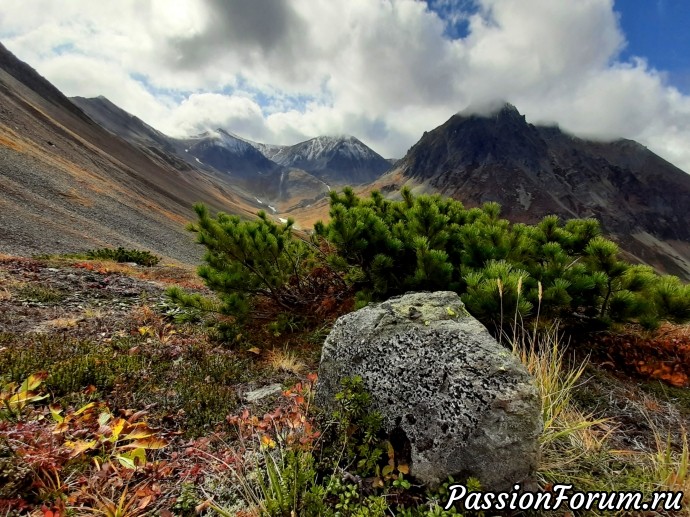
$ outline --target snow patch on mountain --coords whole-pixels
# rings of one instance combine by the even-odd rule
[[[207,136],[215,140],[219,141],[220,144],[227,149],[236,153],[241,154],[246,152],[254,146],[237,136],[222,129],[215,129],[217,130],[207,132]]]

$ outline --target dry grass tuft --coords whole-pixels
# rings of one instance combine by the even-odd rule
[[[562,345],[558,327],[554,325],[540,333],[531,333],[522,328],[514,332],[513,352],[534,378],[542,400],[542,414],[544,430],[541,438],[543,469],[550,470],[563,469],[576,462],[581,456],[595,453],[600,450],[614,428],[607,419],[597,419],[591,414],[585,414],[572,403],[572,397],[575,389],[582,383],[581,378],[586,366],[586,361],[569,369],[565,367],[566,353],[567,347]],[[562,448],[564,443],[568,444],[569,454],[565,455]]]
[[[45,325],[58,329],[63,329],[72,328],[76,327],[81,320],[78,318],[59,318],[45,322]]]
[[[0,287],[0,301],[8,300],[12,298],[12,295],[10,291],[5,287]]]
[[[282,371],[298,375],[305,371],[306,366],[297,356],[293,351],[274,349],[267,353],[267,362],[270,367],[278,371]]]
[[[649,476],[654,488],[661,491],[680,491],[684,493],[684,505],[686,509],[684,515],[690,514],[690,471],[690,450],[686,429],[680,429],[681,449],[674,448],[670,431],[665,435],[650,421],[654,434],[656,445],[656,451],[649,455],[648,462],[651,468]]]
[[[88,307],[84,309],[83,315],[85,319],[101,319],[105,317],[108,312],[102,308],[98,307]]]

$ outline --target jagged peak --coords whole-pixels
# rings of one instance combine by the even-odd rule
[[[316,137],[310,139],[301,143],[305,143],[313,141],[317,141],[327,143],[336,143],[347,142],[362,143],[359,139],[352,135],[344,134],[328,134],[326,135],[320,135]]]
[[[475,116],[490,118],[496,117],[505,118],[516,118],[525,119],[516,106],[504,100],[492,101],[488,102],[471,104],[456,114],[464,118]]]

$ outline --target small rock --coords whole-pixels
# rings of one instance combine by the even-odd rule
[[[282,388],[281,384],[272,384],[246,393],[243,398],[247,402],[255,402],[278,393],[282,392]]]

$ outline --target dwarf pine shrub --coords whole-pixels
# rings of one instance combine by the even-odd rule
[[[671,276],[661,276],[647,266],[631,264],[621,259],[617,244],[603,237],[596,219],[561,220],[558,216],[547,216],[534,226],[500,219],[500,205],[490,202],[479,208],[466,209],[461,202],[438,195],[414,195],[404,187],[401,201],[388,200],[376,191],[368,198],[360,198],[348,187],[342,193],[330,192],[330,221],[316,223],[311,241],[293,236],[292,221],[277,225],[263,212],[252,222],[219,212],[214,219],[203,205],[194,206],[200,220],[189,229],[198,233],[198,242],[206,247],[205,264],[198,269],[200,275],[221,300],[221,312],[240,316],[267,306],[256,301],[270,301],[274,315],[284,311],[302,317],[313,317],[319,306],[341,300],[351,291],[355,291],[359,306],[409,291],[451,290],[460,294],[469,311],[486,324],[507,325],[518,317],[524,320],[538,313],[546,318],[598,320],[605,323],[635,321],[652,328],[662,319],[677,321],[690,320],[690,287]],[[203,308],[204,301],[177,291],[171,292],[174,299]]]
[[[256,220],[248,221],[220,212],[213,218],[204,205],[198,204],[194,206],[199,221],[187,228],[197,234],[199,243],[206,247],[203,265],[199,267],[198,273],[208,287],[215,292],[220,300],[219,306],[200,296],[186,294],[178,289],[170,289],[168,293],[174,301],[183,305],[240,317],[245,316],[252,307],[256,316],[262,309],[273,314],[285,312],[299,316],[314,317],[317,307],[327,300],[339,301],[347,290],[346,282],[326,262],[323,252],[311,242],[293,236],[293,221],[289,220],[284,224],[275,224],[262,210]]]
[[[86,252],[86,257],[90,259],[111,260],[117,262],[124,263],[131,262],[139,265],[148,267],[157,265],[160,262],[160,258],[150,252],[145,250],[127,249],[121,247],[116,248],[103,248],[91,250]]]
[[[500,218],[500,206],[490,202],[479,208],[465,209],[461,202],[438,195],[413,196],[409,189],[403,188],[401,201],[391,201],[374,191],[368,199],[357,197],[351,189],[331,193],[330,222],[315,224],[315,234],[336,248],[330,262],[345,272],[357,290],[361,302],[383,299],[412,290],[452,290],[460,293],[469,311],[486,323],[511,321],[515,314],[523,318],[533,315],[536,307],[547,317],[569,318],[575,315],[610,322],[637,321],[652,328],[662,319],[681,321],[690,318],[690,288],[674,277],[658,275],[648,266],[630,264],[620,258],[618,245],[602,237],[599,223],[593,219],[574,219],[563,222],[558,216],[547,216],[535,225],[515,224]]]

